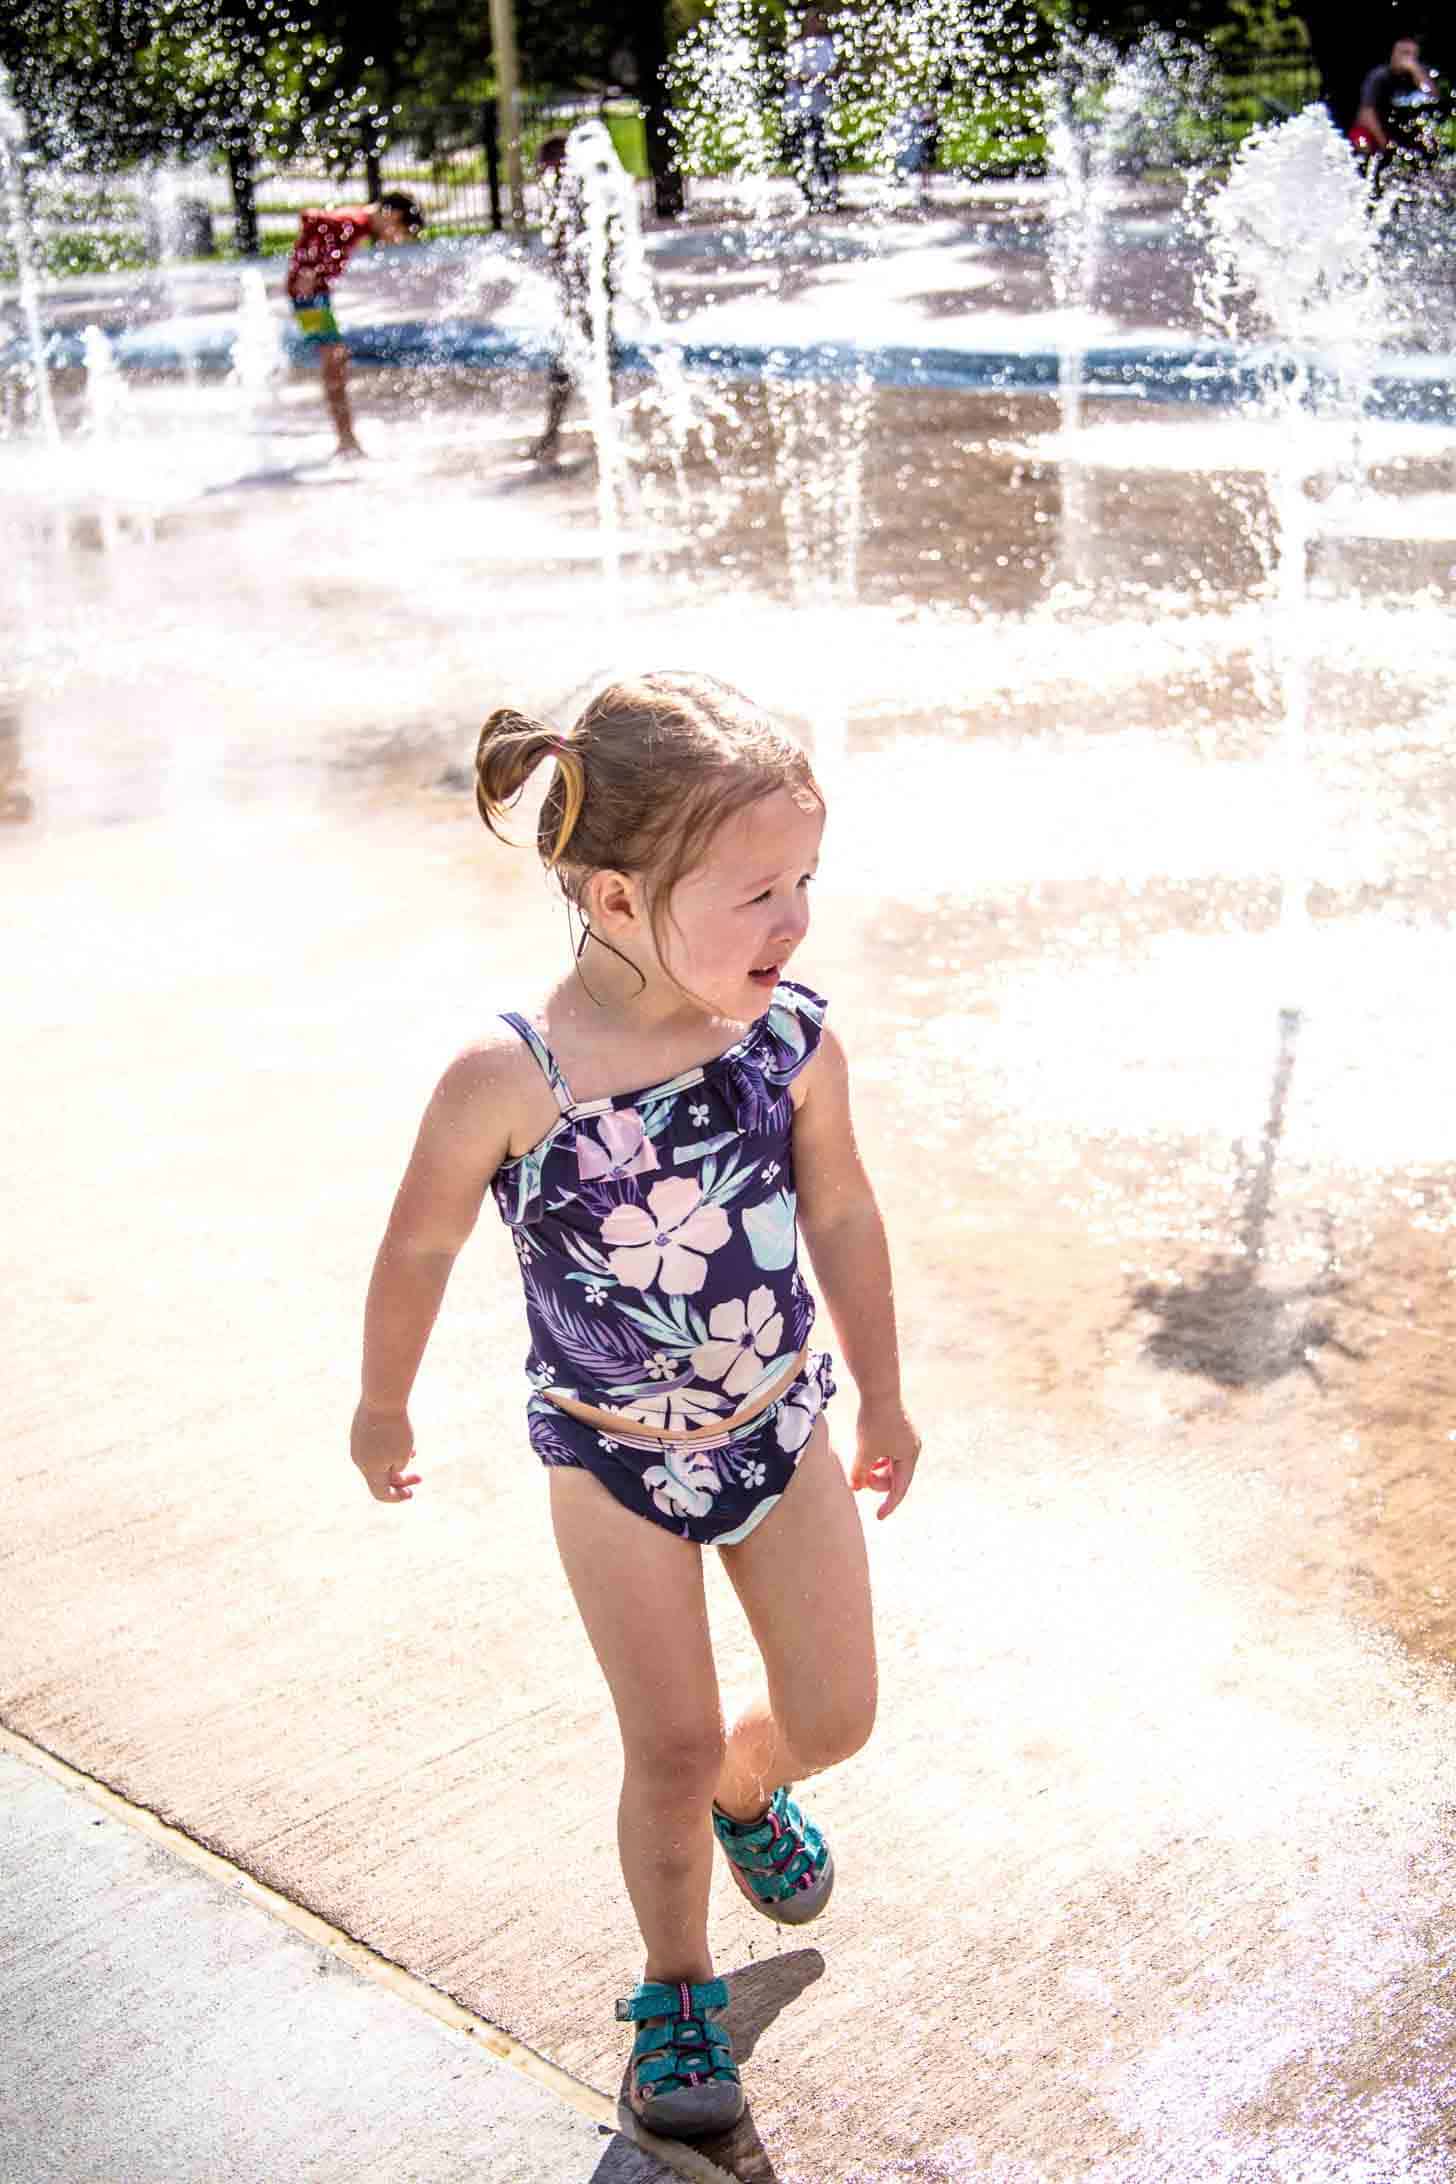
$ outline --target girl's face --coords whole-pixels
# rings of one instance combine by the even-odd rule
[[[703,859],[679,880],[663,915],[661,956],[648,940],[657,967],[724,1017],[749,1023],[766,1012],[776,984],[809,928],[809,885],[817,866],[825,816],[823,807],[805,792],[803,804],[788,789],[778,788],[725,821],[712,837]]]

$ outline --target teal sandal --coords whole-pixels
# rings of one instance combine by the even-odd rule
[[[805,1820],[785,1786],[776,1790],[765,1814],[753,1822],[737,1822],[714,1805],[712,1817],[716,1838],[725,1851],[735,1882],[756,1909],[783,1925],[803,1925],[819,1915],[829,1900],[834,1881],[833,1858],[820,1830]]]
[[[732,2129],[743,2113],[745,2101],[728,2037],[714,2021],[728,2005],[728,1987],[721,1978],[698,1984],[645,1982],[615,2004],[617,2020],[639,2024],[632,2054],[627,2104],[633,2117],[652,2133],[669,2138],[691,2138]]]

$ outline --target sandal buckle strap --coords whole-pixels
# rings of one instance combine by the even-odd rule
[[[739,2084],[739,2075],[727,2037],[712,2021],[728,2006],[727,1982],[718,1979],[697,1983],[643,1982],[629,1995],[616,2001],[616,2019],[638,2024],[631,2062],[638,2095],[647,2102],[667,2094],[715,2083]]]
[[[683,1983],[643,1982],[629,1995],[618,1999],[615,2005],[615,2017],[618,2022],[637,2022],[653,2018],[679,2018],[685,2015],[698,2017],[726,2009],[729,2001],[727,1984],[722,1978],[690,1985]],[[686,1992],[691,2007],[684,2011],[683,1997]]]

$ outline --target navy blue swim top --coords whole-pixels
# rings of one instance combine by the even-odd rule
[[[545,1042],[523,1016],[504,1018],[528,1045],[549,1080],[561,1112],[559,1122],[532,1150],[501,1165],[491,1189],[519,1253],[532,1346],[526,1369],[533,1385],[658,1427],[702,1429],[741,1410],[781,1377],[806,1343],[815,1309],[798,1267],[789,1085],[819,1047],[826,1002],[803,986],[781,980],[768,1011],[725,1053],[658,1086],[577,1103]]]

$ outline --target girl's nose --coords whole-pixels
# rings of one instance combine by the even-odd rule
[[[809,909],[807,895],[800,893],[795,899],[792,909],[787,911],[780,932],[776,937],[776,943],[780,942],[786,946],[795,945],[807,931],[809,923]]]

